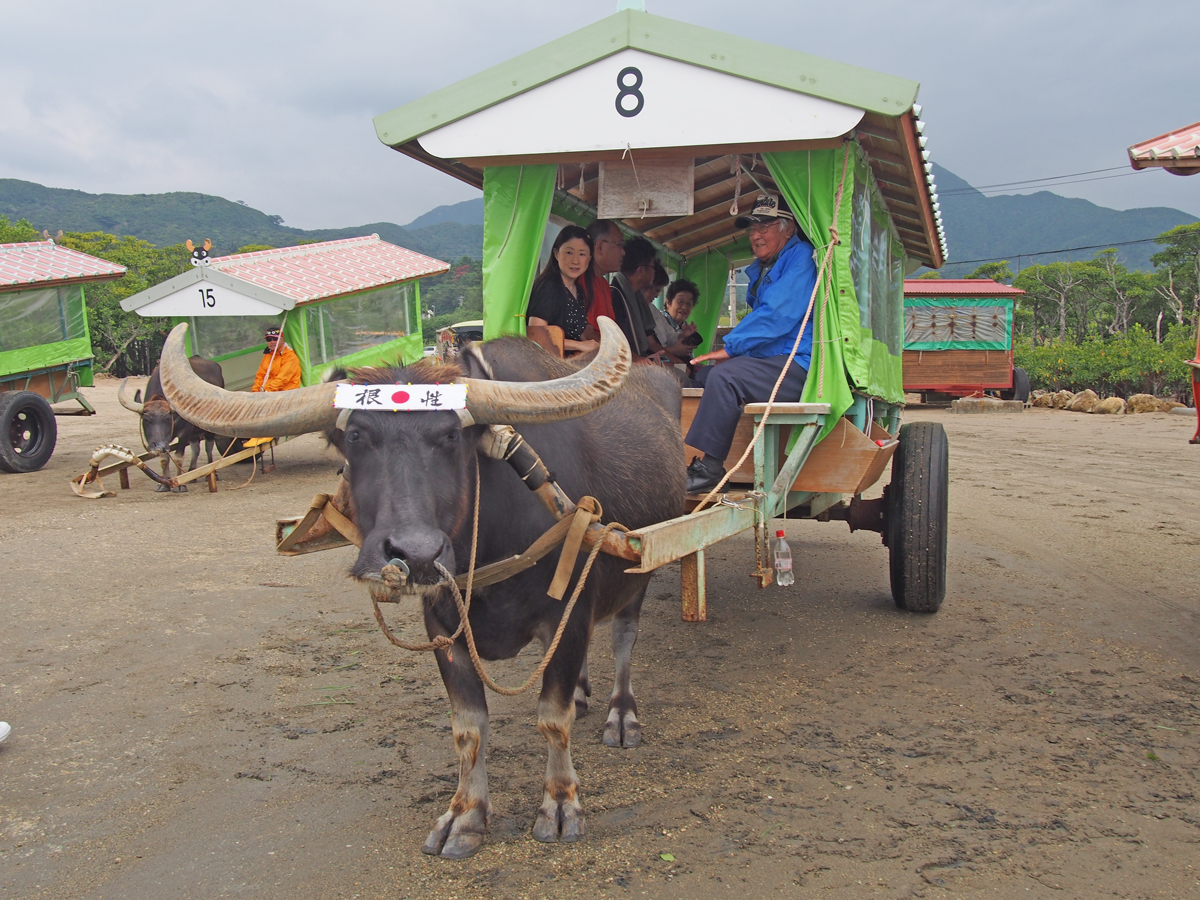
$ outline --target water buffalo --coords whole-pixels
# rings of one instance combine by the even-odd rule
[[[403,560],[424,598],[425,626],[430,637],[453,634],[459,623],[457,609],[435,563],[454,573],[466,572],[470,555],[476,472],[479,486],[478,566],[522,552],[555,521],[510,465],[481,453],[480,441],[489,425],[516,425],[570,498],[592,495],[602,503],[604,522],[618,521],[633,529],[683,514],[684,477],[679,419],[681,393],[677,383],[661,369],[631,365],[628,346],[614,322],[601,318],[602,347],[588,365],[555,359],[527,339],[493,340],[460,357],[461,368],[419,362],[411,367],[351,372],[354,383],[439,383],[453,379],[467,382],[467,409],[460,412],[348,412],[333,408],[334,383],[281,394],[257,395],[231,394],[202,383],[184,364],[181,324],[168,339],[162,358],[164,388],[174,407],[220,434],[284,435],[323,430],[346,460],[354,517],[364,540],[351,574],[362,582],[376,583],[389,560]],[[640,732],[630,682],[630,659],[649,574],[625,574],[629,561],[600,554],[542,681],[537,727],[550,744],[543,799],[532,832],[539,841],[575,841],[586,833],[570,748],[577,685],[583,684],[587,647],[596,622],[612,618],[617,674],[605,730],[606,744],[634,744]],[[450,858],[468,857],[483,845],[489,810],[485,763],[488,717],[484,688],[461,638],[447,651],[435,655],[450,698],[454,745],[460,768],[458,790],[421,849]],[[476,591],[468,615],[483,660],[510,659],[534,639],[548,646],[567,604],[546,595],[559,555],[557,550],[516,576]],[[582,569],[581,553],[572,582]]]
[[[213,462],[214,434],[191,423],[173,409],[163,392],[158,366],[156,366],[147,383],[143,399],[142,391],[136,391],[131,399],[128,395],[126,385],[127,379],[123,379],[118,390],[118,401],[126,408],[139,414],[147,449],[153,452],[166,453],[172,443],[182,455],[184,446],[191,446],[191,456],[188,471],[195,469],[200,455],[200,443],[203,438],[208,464]],[[196,374],[207,383],[223,388],[224,384],[222,369],[218,363],[193,355],[188,361]],[[169,488],[160,484],[158,491],[165,492]],[[183,485],[178,490],[186,492],[187,486]],[[164,458],[164,475],[167,464]]]

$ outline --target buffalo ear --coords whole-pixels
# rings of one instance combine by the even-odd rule
[[[340,429],[332,427],[325,430],[324,434],[327,444],[336,449],[345,459],[344,439],[346,434]]]
[[[134,400],[135,403],[142,403],[141,390],[139,389],[135,391]]]

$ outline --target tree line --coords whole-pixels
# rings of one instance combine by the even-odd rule
[[[1116,248],[1099,251],[1091,259],[1062,261],[1026,267],[1013,274],[1007,260],[985,263],[965,277],[993,279],[1026,291],[1014,304],[1014,363],[1026,369],[1035,388],[1080,390],[1089,387],[1101,393],[1125,396],[1141,392],[1174,396],[1187,402],[1191,392],[1190,370],[1185,361],[1194,357],[1200,314],[1200,222],[1174,227],[1154,239],[1163,248],[1152,256],[1153,271],[1129,270],[1119,262]],[[938,277],[935,272],[921,277]]]

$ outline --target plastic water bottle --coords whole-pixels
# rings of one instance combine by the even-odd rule
[[[774,564],[776,583],[781,586],[791,586],[794,582],[794,577],[791,550],[784,537],[784,531],[778,530],[774,538],[771,542],[771,548]]]

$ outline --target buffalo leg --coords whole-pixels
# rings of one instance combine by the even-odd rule
[[[207,433],[204,438],[205,447],[207,462],[210,466],[213,462],[215,437],[212,433]],[[211,476],[215,480],[219,480],[219,474],[214,471]]]
[[[164,455],[161,459],[161,473],[164,478],[170,477],[170,463],[168,455]],[[171,490],[164,484],[159,484],[155,492],[168,492]]]
[[[569,627],[543,677],[543,685],[538,706],[538,729],[547,740],[549,747],[543,801],[538,811],[533,830],[534,839],[545,842],[570,842],[578,840],[586,834],[586,820],[578,795],[579,781],[572,762],[570,747],[571,728],[576,715],[575,690],[588,643],[588,628],[574,629]]]
[[[437,651],[435,655],[450,699],[454,748],[459,761],[459,784],[448,809],[436,822],[422,849],[424,853],[452,859],[461,859],[471,856],[483,846],[490,810],[485,760],[488,731],[488,712],[483,686],[474,670],[462,639],[453,646],[453,663],[449,660],[445,651]]]
[[[637,709],[631,683],[632,653],[638,634],[641,607],[644,599],[644,588],[640,596],[624,608],[614,617],[612,625],[612,643],[615,665],[614,685],[602,739],[604,744],[611,747],[633,748],[639,745],[641,737],[640,723],[637,718]]]
[[[576,719],[581,718],[587,714],[589,706],[589,701],[592,691],[588,673],[588,661],[585,655],[580,675],[577,680],[574,695],[576,711],[575,715]]]

